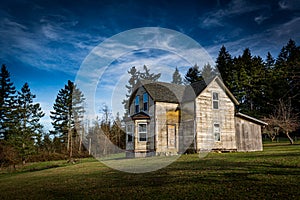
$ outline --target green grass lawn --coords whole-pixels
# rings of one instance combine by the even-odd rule
[[[300,195],[300,145],[289,145],[286,143],[272,143],[270,144],[265,144],[263,152],[240,153],[211,153],[204,158],[199,158],[197,154],[191,155],[183,155],[178,160],[167,167],[153,172],[141,174],[132,174],[118,171],[107,167],[103,164],[93,159],[83,159],[79,162],[75,164],[67,164],[66,161],[60,161],[28,164],[27,166],[13,173],[9,173],[5,170],[0,171],[0,199],[299,199]]]

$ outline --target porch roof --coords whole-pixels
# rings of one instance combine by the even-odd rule
[[[263,125],[267,126],[269,124],[265,122],[257,119],[255,118],[239,112],[234,114],[236,115],[234,116],[239,117],[245,119],[249,121],[251,121],[257,124]]]
[[[146,113],[142,111],[140,112],[139,112],[135,114],[134,113],[131,117],[132,120],[143,119],[150,119],[150,116]]]

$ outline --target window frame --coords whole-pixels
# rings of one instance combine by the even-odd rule
[[[138,94],[135,98],[135,113],[136,113],[140,112],[140,104],[139,106],[140,102],[140,99],[138,98],[140,98]]]
[[[133,135],[134,125],[133,124],[129,124],[127,125],[126,126],[126,138],[127,136],[126,141],[129,142],[133,142],[134,139]],[[131,130],[128,130],[129,127],[131,127]],[[128,139],[131,138],[131,140]]]
[[[149,96],[147,92],[143,93],[143,109],[144,111],[148,111],[149,100]],[[146,100],[145,102],[145,98],[146,96]]]
[[[220,126],[221,128],[220,123],[216,122],[215,122],[213,124],[213,129],[214,141],[217,142],[221,142],[221,133]],[[218,129],[217,130],[216,125],[218,125]],[[218,138],[217,136],[218,134]]]
[[[147,130],[148,126],[147,128],[147,123],[138,123],[137,130],[138,128],[137,132],[138,130],[138,141],[141,142],[147,142]],[[145,125],[146,127],[145,133],[144,131],[140,131],[140,125]],[[141,137],[140,133],[141,134],[145,134],[145,137]],[[141,140],[141,138],[145,138],[145,140]]]
[[[212,107],[214,110],[218,110],[219,108],[219,93],[217,92],[212,92]],[[215,93],[217,98],[215,100],[215,95],[214,95]],[[216,104],[217,107],[215,107]]]

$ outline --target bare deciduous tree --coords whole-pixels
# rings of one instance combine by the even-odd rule
[[[271,133],[271,130],[275,131],[271,134],[277,134],[275,133],[276,131],[276,127],[278,127],[279,132],[283,132],[288,138],[291,144],[295,143],[294,142],[292,138],[289,134],[299,128],[300,124],[298,120],[298,114],[294,112],[294,111],[291,105],[291,100],[286,101],[286,102],[281,99],[280,99],[278,104],[279,105],[275,106],[274,113],[269,116],[268,118],[264,118],[264,122],[265,120],[269,125],[268,129]]]

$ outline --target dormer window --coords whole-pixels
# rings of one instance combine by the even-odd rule
[[[143,95],[143,109],[144,111],[148,111],[148,95],[149,94],[145,93]]]
[[[136,96],[135,101],[135,113],[138,113],[140,111],[139,104],[139,96]]]
[[[213,106],[212,104],[213,108],[214,109],[219,109],[219,94],[217,92],[213,92],[212,98]]]

